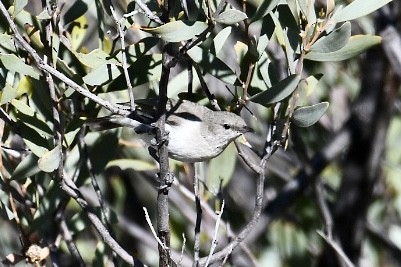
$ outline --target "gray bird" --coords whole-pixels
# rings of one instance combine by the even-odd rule
[[[168,99],[166,107],[166,121],[165,128],[168,133],[168,145],[169,157],[184,162],[201,162],[218,156],[231,142],[244,133],[252,131],[241,117],[233,113],[225,111],[213,111],[203,106],[190,101],[182,100]],[[100,130],[114,127],[123,126],[131,127],[147,144],[152,144],[151,140],[154,139],[154,129],[149,123],[156,121],[155,108],[148,110],[145,108],[135,112],[135,115],[128,117],[116,115],[100,118],[87,122],[92,130]]]

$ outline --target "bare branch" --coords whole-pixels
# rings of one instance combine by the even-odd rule
[[[332,247],[348,267],[355,267],[355,266],[347,256],[339,245],[333,240],[320,231],[318,229],[317,233]]]
[[[145,218],[152,233],[155,238],[160,246],[164,249],[167,249],[164,243],[162,243],[162,242],[157,235],[152,223],[149,216],[147,209],[144,206],[143,209],[145,214]]]
[[[219,212],[218,213],[217,219],[215,224],[215,228],[214,235],[212,242],[212,246],[211,246],[209,254],[205,264],[205,267],[207,267],[217,245],[217,240],[218,230],[220,225],[220,221],[224,210],[224,207],[225,203],[223,199],[222,204],[222,205]]]
[[[151,10],[147,7],[147,5],[140,0],[134,0],[137,5],[144,11],[145,16],[151,20],[156,22],[160,24],[164,24],[160,19],[160,18],[153,14]]]
[[[128,91],[128,93],[130,100],[131,111],[135,110],[135,104],[132,85],[130,79],[128,71],[128,67],[125,48],[125,34],[122,26],[112,5],[110,5],[110,9],[115,22],[119,33],[121,45],[122,61],[122,65],[127,85]]]

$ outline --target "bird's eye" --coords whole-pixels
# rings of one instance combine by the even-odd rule
[[[226,123],[224,123],[223,126],[225,129],[230,129],[230,125]]]

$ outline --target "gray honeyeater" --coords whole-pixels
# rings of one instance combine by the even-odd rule
[[[182,100],[168,99],[166,107],[166,118],[165,129],[168,134],[168,147],[169,157],[184,162],[201,162],[218,156],[231,142],[244,133],[252,131],[241,117],[233,113],[225,111],[213,111],[206,107],[186,100]],[[140,105],[141,108],[139,108],[126,118],[120,115],[113,115],[96,119],[88,122],[88,124],[92,130],[103,130],[121,126],[132,127],[142,140],[148,144],[152,144],[155,136],[154,128],[151,123],[157,120],[156,113],[154,107],[146,109],[146,105]]]

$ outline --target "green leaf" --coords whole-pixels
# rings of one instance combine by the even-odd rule
[[[215,19],[216,22],[227,25],[232,25],[244,20],[247,18],[247,15],[244,13],[240,11],[233,9],[229,9],[219,14]]]
[[[295,124],[296,125],[300,127],[308,127],[316,123],[323,116],[327,109],[330,103],[326,102],[322,102],[311,106],[306,106],[295,109],[292,120]]]
[[[96,68],[102,65],[105,65],[109,63],[117,64],[118,62],[115,58],[111,58],[109,54],[100,49],[95,49],[90,52],[90,53],[86,54],[82,53],[77,53],[77,57],[81,63],[91,68]]]
[[[300,80],[299,76],[295,74],[289,76],[272,87],[262,92],[255,95],[250,98],[250,101],[261,104],[261,105],[265,106],[269,106],[270,104],[278,102],[284,99],[290,95],[296,88]]]
[[[356,35],[351,37],[348,41],[346,45],[339,50],[333,52],[325,53],[321,53],[312,51],[306,54],[305,59],[316,61],[339,61],[348,59],[353,57],[363,52],[369,48],[376,45],[381,43],[381,36],[363,35]]]
[[[217,55],[219,55],[218,54],[228,38],[231,33],[232,29],[232,27],[226,27],[217,34],[213,40],[212,45],[214,48],[214,54]]]
[[[85,14],[88,9],[88,5],[83,1],[81,0],[77,0],[73,2],[73,3],[65,13],[64,18],[64,25],[66,25],[80,17]]]
[[[15,51],[15,45],[13,41],[13,37],[11,35],[3,34],[1,32],[0,37],[0,44],[2,47],[2,49],[10,51]]]
[[[235,84],[237,80],[237,76],[224,62],[214,55],[207,50],[204,50],[197,46],[195,46],[187,52],[193,61],[200,65],[204,70],[208,72],[213,76],[229,84]]]
[[[15,0],[14,3],[14,10],[13,14],[14,18],[20,11],[22,11],[27,4],[28,2],[28,0]]]
[[[197,35],[198,35],[208,28],[208,24],[204,22],[196,21],[195,22],[179,20],[180,21],[174,21],[155,28],[150,28],[142,27],[141,30],[150,33],[159,37],[168,42],[178,42],[191,39]]]
[[[9,102],[14,99],[19,95],[16,89],[11,86],[10,86],[7,82],[2,90],[1,96],[0,105],[2,105]]]
[[[312,75],[300,81],[299,87],[299,91],[300,93],[298,102],[299,104],[302,99],[302,98],[309,99],[310,96],[313,92],[317,86],[318,83],[323,76],[323,74],[319,74],[321,73],[313,75]]]
[[[117,77],[121,75],[121,72],[119,68],[114,64],[104,64],[106,65],[101,65],[93,70],[83,78],[83,80],[86,84],[94,86],[104,84],[116,79]]]
[[[14,214],[8,207],[8,205],[4,205],[4,204],[1,200],[0,202],[0,215],[3,219],[10,220],[10,221],[14,219],[15,217],[14,218]]]
[[[59,167],[62,157],[62,150],[60,146],[56,146],[55,148],[45,153],[39,158],[38,162],[38,166],[41,170],[45,172],[50,173],[57,169]]]
[[[36,140],[30,141],[33,139],[27,139],[23,138],[24,142],[31,152],[37,156],[38,157],[42,156],[42,155],[48,151],[48,150],[45,145],[42,144]],[[37,137],[34,138],[37,139]],[[28,126],[27,128],[29,128]]]
[[[27,115],[28,116],[34,116],[35,113],[33,109],[26,104],[21,101],[16,99],[12,99],[11,102],[12,105],[20,112]]]
[[[77,51],[77,50],[81,45],[84,40],[88,27],[87,19],[84,15],[74,20],[73,26],[71,32],[70,43],[71,41],[71,47],[72,51]]]
[[[322,53],[327,53],[337,51],[346,45],[348,41],[351,36],[351,24],[350,22],[346,22],[337,29],[333,31],[326,36],[324,36],[317,40],[311,47],[310,51]]]
[[[332,18],[335,22],[340,22],[352,20],[359,18],[371,13],[376,10],[380,8],[388,3],[392,1],[393,0],[354,0],[354,1],[342,9],[340,9],[336,12],[334,14]]]
[[[46,20],[51,18],[51,17],[47,11],[46,9],[44,10],[40,13],[40,14],[36,16],[38,20]]]
[[[80,129],[81,128],[77,128],[77,129],[67,132],[64,136],[65,142],[66,142],[66,146],[69,147],[72,143]]]
[[[208,165],[207,174],[207,187],[211,190],[219,188],[221,179],[223,181],[223,185],[225,185],[229,182],[233,175],[237,159],[237,154],[235,146],[232,142],[220,155],[215,158],[211,159]]]
[[[262,3],[257,9],[254,16],[253,17],[252,16],[251,23],[256,21],[264,17],[276,7],[279,1],[280,0],[264,0],[266,1],[262,1]]]
[[[21,180],[34,175],[39,172],[40,172],[40,170],[37,163],[38,159],[38,157],[33,153],[29,153],[17,166],[12,174],[11,179],[20,180],[21,178]]]
[[[13,54],[4,54],[0,53],[0,59],[7,70],[19,73],[23,75],[26,75],[30,76],[35,79],[39,79],[40,74],[36,71],[30,66],[24,63],[20,58]]]
[[[314,1],[308,0],[298,0],[299,5],[303,14],[307,20],[308,24],[311,25],[315,23],[316,23],[316,15]]]
[[[145,171],[154,170],[158,167],[154,164],[150,163],[146,161],[133,159],[116,159],[118,160],[113,160],[109,162],[106,166],[106,168],[114,167],[118,167],[122,170],[132,169],[138,171]]]

